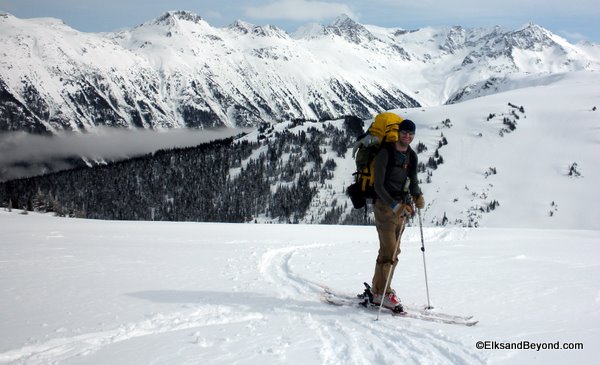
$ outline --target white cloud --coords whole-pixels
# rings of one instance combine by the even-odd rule
[[[349,6],[341,3],[317,1],[299,0],[280,0],[269,3],[268,5],[248,7],[245,10],[245,14],[249,17],[257,19],[281,19],[297,21],[319,21],[328,18],[334,17],[344,13],[352,18],[356,18],[356,16]]]
[[[557,33],[571,42],[578,42],[587,41],[588,37],[578,32],[573,32],[565,30],[559,30]]]
[[[9,132],[0,134],[0,181],[43,173],[46,166],[51,166],[55,170],[64,169],[72,167],[63,159],[83,157],[92,160],[120,160],[153,152],[162,149],[193,146],[219,139],[227,138],[250,130],[242,129],[230,129],[224,128],[203,130],[181,129],[175,129],[163,131],[139,130],[128,130],[105,127],[99,127],[89,133],[62,132],[54,136],[33,135],[23,132]]]

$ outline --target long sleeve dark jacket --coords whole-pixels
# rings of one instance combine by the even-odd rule
[[[375,182],[374,187],[377,198],[383,200],[388,206],[392,207],[397,203],[403,202],[408,193],[413,196],[420,196],[422,193],[418,183],[417,172],[418,159],[417,155],[409,146],[407,152],[400,152],[395,149],[394,144],[390,143],[382,147],[376,156],[374,161],[375,175]],[[407,178],[410,178],[410,183],[408,187],[408,192],[403,191]],[[405,166],[406,157],[408,160],[408,166]]]

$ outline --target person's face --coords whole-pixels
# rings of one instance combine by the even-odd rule
[[[404,145],[409,145],[412,141],[414,138],[415,134],[414,132],[404,131],[399,131],[398,136],[399,134],[399,141]]]

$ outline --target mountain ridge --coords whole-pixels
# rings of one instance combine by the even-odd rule
[[[600,211],[586,209],[588,202],[600,199],[597,183],[600,179],[600,170],[595,168],[600,145],[598,104],[600,99],[599,73],[577,72],[503,81],[502,87],[493,94],[450,105],[392,110],[405,118],[413,120],[418,127],[413,145],[418,153],[418,176],[426,202],[424,223],[429,226],[450,225],[465,227],[580,229],[598,229]],[[371,213],[353,209],[344,191],[354,180],[355,162],[351,155],[353,143],[371,121],[347,117],[342,119],[325,121],[305,120],[284,121],[271,125],[266,123],[244,136],[200,146],[158,151],[124,161],[91,168],[87,167],[33,178],[6,181],[0,184],[0,204],[21,208],[41,204],[72,215],[98,219],[118,219],[276,223],[369,224]],[[7,153],[27,159],[36,147],[24,138],[12,148],[0,151],[0,163]],[[53,146],[73,146],[78,140],[56,137]],[[141,144],[144,136],[138,133],[118,138]],[[113,142],[109,149],[113,157],[125,148]],[[86,138],[86,149],[105,141]],[[85,156],[107,156],[96,148],[92,148]],[[43,155],[49,157],[56,148],[48,145]],[[27,169],[27,164],[16,164],[12,169]],[[153,145],[153,139],[145,143]]]
[[[187,11],[170,11],[130,29],[109,33],[81,33],[58,20],[49,18],[22,20],[6,13],[0,20],[0,44],[5,50],[0,67],[0,131],[24,131],[52,134],[62,130],[92,130],[98,126],[155,129],[175,128],[244,127],[297,118],[324,119],[353,114],[367,119],[383,110],[441,104],[485,92],[465,93],[464,88],[478,87],[487,81],[512,76],[600,69],[600,52],[596,45],[572,45],[539,26],[529,25],[517,31],[505,31],[500,29],[426,28],[410,31],[361,25],[343,14],[329,25],[313,27],[312,31],[290,34],[274,26],[257,26],[239,20],[224,28],[214,28],[197,14]]]

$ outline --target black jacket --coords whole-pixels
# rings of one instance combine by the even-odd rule
[[[375,170],[375,182],[374,187],[377,198],[383,200],[387,205],[391,207],[398,203],[403,202],[408,193],[413,196],[423,195],[418,183],[417,174],[418,156],[409,146],[405,153],[397,151],[393,143],[386,143],[380,150],[375,158],[374,166]],[[407,177],[411,179],[408,188],[408,192],[404,191]],[[408,157],[408,163],[405,162]]]

